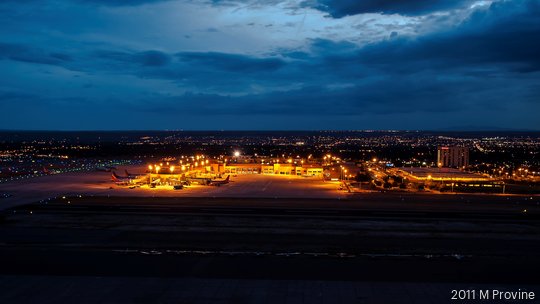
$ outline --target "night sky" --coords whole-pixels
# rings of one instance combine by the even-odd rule
[[[0,129],[67,130],[124,130],[147,129],[221,130],[406,129],[453,130],[540,130],[540,0],[490,1],[458,0],[208,0],[165,1],[151,0],[2,0],[0,6]]]

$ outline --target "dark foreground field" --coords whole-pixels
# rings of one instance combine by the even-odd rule
[[[450,303],[450,289],[472,287],[535,290],[538,295],[540,282],[540,208],[537,197],[397,195],[373,194],[353,197],[347,200],[282,199],[73,197],[23,206],[4,212],[0,225],[0,256],[2,263],[0,271],[0,302],[57,303],[61,302],[148,303],[283,303]]]

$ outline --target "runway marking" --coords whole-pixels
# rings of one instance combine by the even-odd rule
[[[284,210],[286,214],[287,213],[297,213],[301,214],[306,213],[311,213],[318,214],[322,212],[319,210]],[[339,213],[339,211],[329,210],[323,210],[323,213],[330,214],[335,214]]]
[[[266,191],[266,190],[268,187],[272,182],[273,181],[269,181],[262,189],[262,191]]]

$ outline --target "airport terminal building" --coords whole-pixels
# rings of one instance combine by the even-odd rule
[[[419,184],[429,185],[432,187],[436,187],[442,190],[458,190],[466,192],[504,192],[504,183],[496,179],[493,179],[488,176],[459,170],[452,168],[423,168],[415,167],[409,168],[403,167],[398,169],[398,174],[406,178],[411,182]]]
[[[227,175],[248,174],[261,174],[286,176],[323,177],[323,167],[318,165],[306,164],[298,165],[291,163],[275,163],[271,164],[257,163],[220,163],[207,164],[194,167],[190,166],[180,166],[180,170],[173,165],[158,166],[158,170],[150,164],[146,177],[147,183],[166,184],[178,184],[187,181],[203,184],[207,184],[216,178],[223,177]]]
[[[264,174],[287,175],[305,176],[322,177],[323,175],[323,167],[315,165],[299,165],[284,163],[286,164],[276,163],[271,164],[243,163],[230,163],[226,164],[212,164],[212,171],[221,174]]]

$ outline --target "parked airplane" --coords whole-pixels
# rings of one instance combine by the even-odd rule
[[[145,175],[146,174],[132,174],[130,173],[126,170],[124,170],[125,173],[127,177],[132,178],[139,178]]]
[[[208,185],[213,181],[209,178],[201,177],[186,177],[185,179],[189,184],[193,183],[203,185]]]
[[[149,186],[151,187],[149,188],[156,188],[157,185],[159,185],[160,181],[159,177],[158,179],[152,181]]]
[[[136,185],[141,184],[143,183],[142,179],[138,178],[132,178],[128,176],[120,176],[116,174],[117,173],[113,171],[111,175],[112,181],[116,183],[118,185],[131,185],[135,184]]]
[[[226,179],[222,180],[213,180],[207,185],[214,186],[220,186],[226,184],[230,182],[230,175],[228,175]]]
[[[111,175],[111,178],[114,183],[118,185],[129,185],[130,183],[130,179],[125,177],[118,176],[114,171]]]

